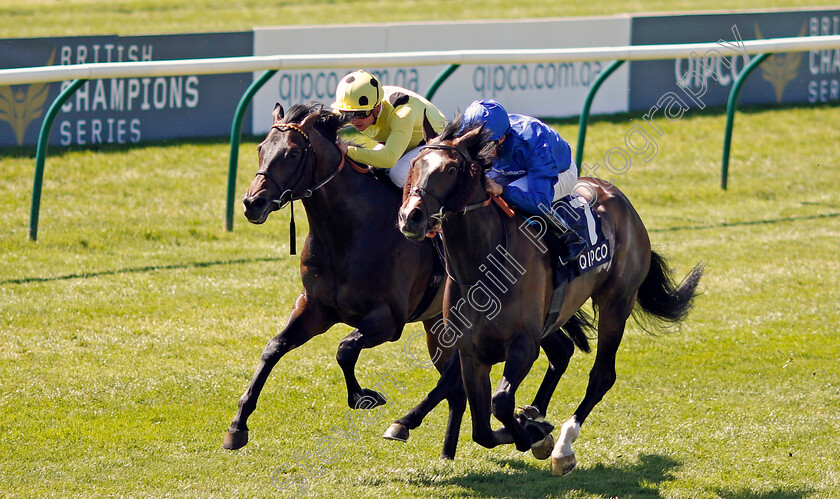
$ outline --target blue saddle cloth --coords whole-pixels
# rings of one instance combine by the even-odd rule
[[[611,257],[611,250],[610,245],[602,230],[601,219],[581,196],[575,195],[565,197],[553,203],[552,208],[579,236],[587,242],[589,248],[575,261],[562,265],[558,262],[555,266],[555,288],[565,282],[569,282],[591,270],[609,261]],[[562,243],[549,231],[546,235],[546,243],[553,255],[557,255]]]

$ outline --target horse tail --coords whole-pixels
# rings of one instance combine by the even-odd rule
[[[592,318],[581,309],[576,312],[562,327],[563,330],[566,334],[579,349],[587,353],[591,353],[591,348],[589,342],[589,337],[586,332],[594,332],[596,329]]]
[[[692,308],[694,299],[698,294],[697,287],[703,272],[704,268],[702,263],[697,264],[679,285],[675,284],[673,277],[673,270],[669,268],[666,259],[652,250],[650,268],[638,291],[636,306],[633,312],[634,318],[641,328],[650,333],[670,331],[686,317]]]

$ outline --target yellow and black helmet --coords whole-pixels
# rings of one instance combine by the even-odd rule
[[[336,90],[336,101],[330,105],[335,111],[368,111],[373,109],[379,102],[383,95],[380,83],[373,75],[363,70],[357,70],[345,76],[338,84]]]

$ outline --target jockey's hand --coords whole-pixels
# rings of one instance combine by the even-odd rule
[[[503,193],[503,187],[492,179],[486,177],[486,185],[485,190],[487,194],[499,196]]]
[[[344,141],[337,137],[336,140],[336,145],[343,155],[347,155],[347,145]]]

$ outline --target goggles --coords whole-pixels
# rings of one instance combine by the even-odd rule
[[[364,119],[368,117],[372,112],[372,110],[366,110],[362,111],[341,111],[342,115],[351,119]]]

